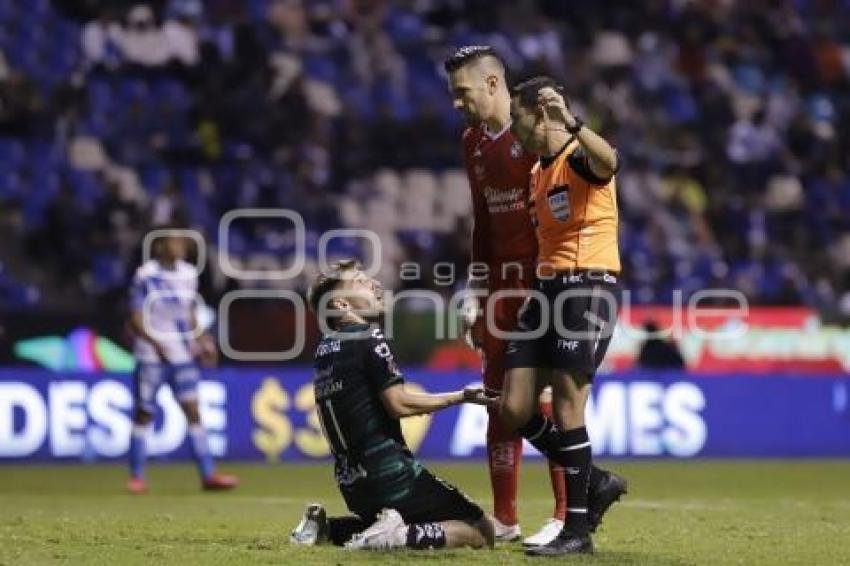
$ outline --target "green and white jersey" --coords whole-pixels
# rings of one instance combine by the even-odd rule
[[[402,434],[399,420],[390,416],[383,404],[380,395],[384,389],[403,382],[403,378],[380,328],[366,324],[355,324],[323,337],[316,350],[314,384],[317,408],[323,431],[335,458],[335,478],[351,511],[388,505],[410,494],[415,480],[423,468],[408,449]]]

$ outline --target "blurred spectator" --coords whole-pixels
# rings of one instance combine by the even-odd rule
[[[171,54],[170,47],[161,27],[156,23],[154,11],[146,4],[137,4],[128,13],[126,19],[126,27],[122,29],[118,37],[123,56],[127,62],[145,67],[161,67],[168,61]]]
[[[188,67],[198,65],[200,58],[199,40],[197,26],[197,22],[202,15],[202,6],[199,0],[183,0],[175,3],[172,9],[172,17],[166,20],[162,29],[163,38],[168,50],[168,59]]]
[[[581,115],[617,145],[624,164],[618,180],[624,277],[638,302],[664,302],[705,287],[740,287],[755,304],[805,303],[828,311],[849,304],[847,256],[850,204],[850,4],[830,3],[828,21],[808,2],[582,2],[580,8],[558,1],[251,0],[161,0],[146,2],[67,2],[47,4],[24,33],[0,33],[0,206],[22,219],[32,233],[52,234],[41,242],[47,266],[77,272],[89,294],[110,288],[119,265],[130,264],[128,242],[145,225],[182,219],[213,236],[221,215],[239,206],[287,207],[302,213],[311,239],[308,262],[315,262],[315,241],[323,230],[340,227],[371,228],[384,244],[383,278],[396,280],[399,264],[415,255],[426,267],[444,260],[460,266],[469,204],[465,180],[458,181],[460,121],[447,93],[440,59],[458,44],[489,43],[499,48],[515,78],[542,71],[563,79]],[[248,230],[233,243],[244,261],[279,261],[285,233]],[[436,287],[425,275],[417,284]]]
[[[647,321],[644,325],[644,330],[649,336],[645,339],[640,351],[637,362],[638,366],[644,368],[661,370],[665,369],[676,370],[680,370],[685,368],[685,362],[676,344],[670,339],[665,339],[658,336],[659,330],[657,323],[653,321]]]
[[[24,73],[8,66],[3,59],[0,63],[0,135],[23,136],[33,131],[33,123],[37,117],[44,109],[44,104],[42,98],[31,81]]]
[[[84,26],[82,34],[82,49],[86,64],[91,67],[115,70],[121,63],[121,51],[120,43],[122,39],[122,30],[111,9],[104,7],[96,19],[90,21]]]

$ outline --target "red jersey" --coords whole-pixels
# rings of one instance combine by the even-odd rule
[[[474,213],[474,224],[472,248],[472,261],[489,264],[492,276],[499,274],[501,263],[516,262],[533,265],[537,254],[537,244],[535,232],[528,209],[530,172],[537,160],[536,156],[525,151],[508,126],[501,133],[491,134],[483,124],[465,129],[463,136],[464,160],[471,189]]]

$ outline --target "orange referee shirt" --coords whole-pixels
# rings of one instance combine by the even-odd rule
[[[600,269],[619,274],[621,268],[618,245],[618,215],[615,178],[600,179],[590,170],[586,155],[573,137],[559,153],[550,158],[541,158],[532,168],[530,185],[532,220],[534,224],[538,243],[538,275],[545,277],[557,272],[580,269]]]

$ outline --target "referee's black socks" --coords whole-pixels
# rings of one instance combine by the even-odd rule
[[[586,428],[582,427],[566,431],[560,431],[553,422],[540,414],[535,414],[527,424],[516,431],[548,458],[564,468],[567,490],[567,514],[566,527],[578,534],[586,534],[588,530],[588,486],[592,475],[597,483],[602,477],[602,473],[598,469],[591,473],[592,457],[591,447]]]
[[[565,527],[575,533],[581,535],[587,534],[589,530],[588,517],[588,485],[590,480],[592,455],[590,441],[585,427],[581,427],[563,432],[564,445],[560,450],[564,456],[562,466],[564,467],[567,490],[567,505]]]

